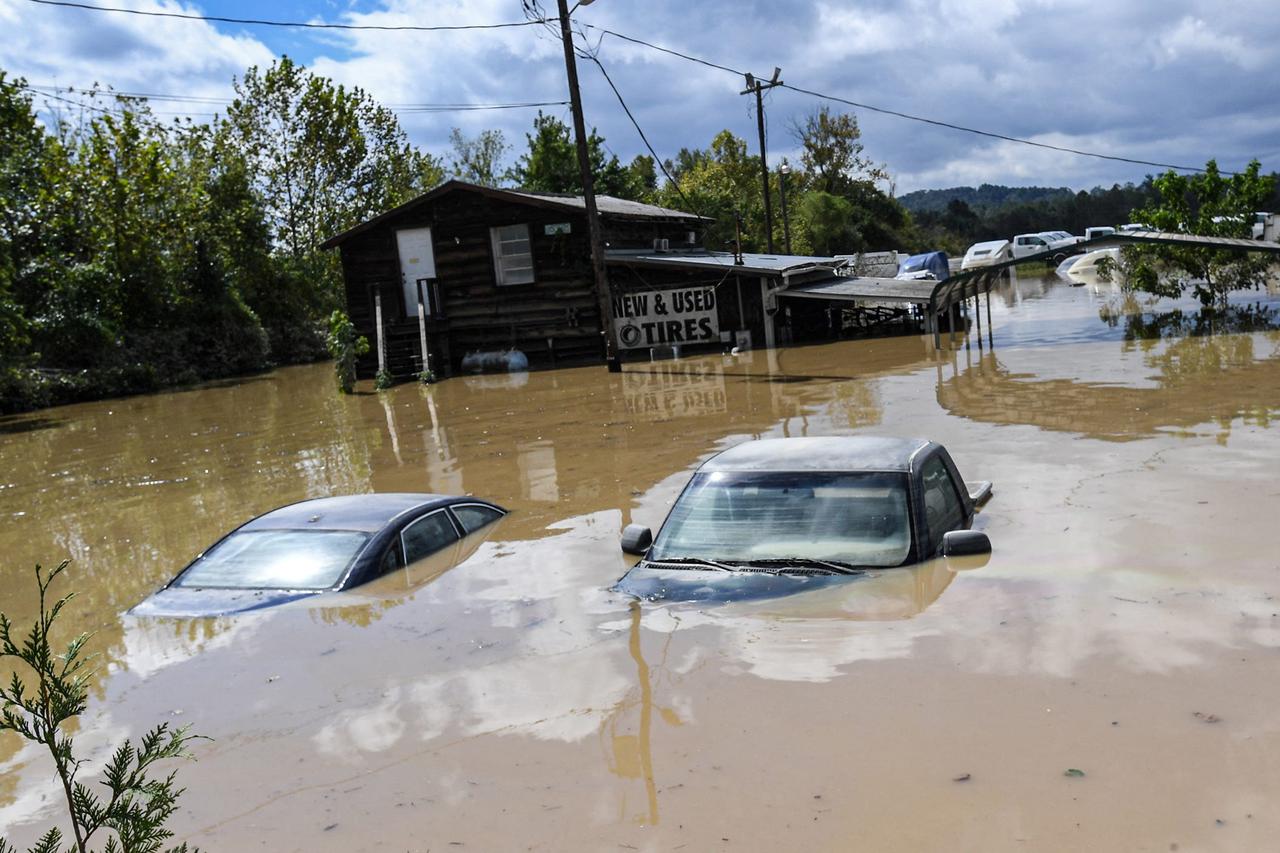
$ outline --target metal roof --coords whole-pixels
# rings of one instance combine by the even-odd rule
[[[698,470],[704,472],[779,471],[908,471],[914,456],[931,443],[927,440],[890,437],[853,436],[834,436],[830,437],[798,437],[747,441],[725,450],[705,462]]]
[[[925,304],[930,301],[939,282],[932,280],[902,280],[894,278],[854,277],[836,277],[817,282],[795,285],[777,292],[779,296],[799,297],[843,301],[872,301],[879,300]]]
[[[597,210],[602,214],[640,218],[686,219],[692,221],[700,221],[702,217],[681,211],[605,195],[596,195]],[[522,197],[552,205],[585,212],[585,197],[568,194],[533,191],[522,189],[499,190],[507,195]]]
[[[761,275],[788,275],[811,270],[842,268],[848,263],[847,259],[818,256],[774,255],[751,253],[742,253],[742,264],[736,264],[734,254],[729,252],[687,251],[655,252],[624,250],[606,251],[606,259],[608,263],[641,266],[668,267],[703,270],[710,269]]]
[[[582,197],[568,194],[546,193],[528,190],[487,187],[456,180],[449,180],[407,202],[382,213],[324,241],[319,248],[326,249],[335,248],[350,238],[364,232],[389,219],[435,200],[450,192],[469,192],[501,200],[529,204],[533,206],[580,212],[585,212],[585,202]],[[597,195],[597,207],[600,215],[615,218],[677,220],[692,222],[709,221],[694,214],[612,197]]]

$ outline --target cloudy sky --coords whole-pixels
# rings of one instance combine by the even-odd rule
[[[740,96],[742,78],[605,35],[606,28],[765,77],[778,65],[787,84],[891,110],[1070,148],[1160,163],[1199,165],[1212,157],[1225,169],[1239,168],[1256,156],[1267,170],[1280,170],[1280,22],[1273,0],[1166,0],[1099,4],[1094,0],[863,0],[855,3],[789,0],[598,0],[574,13],[645,132],[664,159],[683,147],[705,147],[725,127],[755,144],[754,98]],[[43,5],[27,0],[0,0],[0,68],[37,86],[86,87],[96,82],[116,89],[202,99],[152,103],[157,112],[212,113],[232,94],[232,77],[285,53],[342,83],[359,85],[389,105],[564,101],[566,90],[561,45],[543,26],[441,33],[289,29],[157,18]],[[1136,179],[1157,169],[1031,147],[856,109],[868,153],[891,171],[898,191],[983,183],[1084,187]],[[483,24],[524,20],[520,0],[83,0],[88,4],[222,16],[382,25]],[[422,112],[400,107],[401,120],[414,142],[443,155],[451,126],[471,134],[494,127],[520,145],[536,110]],[[597,69],[585,62],[579,65],[587,117],[624,161],[644,150],[642,143]],[[766,95],[771,163],[796,151],[790,125],[822,101],[785,88]],[[548,109],[568,120],[567,106]]]

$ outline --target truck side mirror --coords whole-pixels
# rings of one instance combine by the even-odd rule
[[[625,527],[621,536],[621,548],[623,552],[635,555],[644,555],[652,544],[652,532],[648,527],[638,524],[630,524]]]
[[[980,531],[968,530],[955,530],[944,533],[941,552],[944,557],[973,555],[978,554],[988,554],[993,550],[988,535]]]

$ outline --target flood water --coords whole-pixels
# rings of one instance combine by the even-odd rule
[[[216,387],[67,407],[0,421],[0,608],[22,627],[35,615],[31,566],[70,557],[68,628],[95,630],[101,673],[75,736],[93,771],[113,744],[164,720],[209,736],[179,773],[186,790],[173,829],[205,850],[1237,850],[1270,848],[1280,825],[1280,555],[1274,543],[1280,497],[1280,336],[1266,321],[1280,297],[1249,293],[1228,316],[1198,321],[1193,305],[1126,299],[1113,289],[1026,278],[1005,284],[993,299],[994,343],[934,351],[925,337],[876,339],[659,363],[468,378],[342,398],[333,390],[330,365],[293,368]],[[945,443],[966,478],[994,480],[996,494],[977,517],[996,549],[980,569],[931,562],[784,599],[714,606],[639,604],[608,589],[626,569],[617,534],[633,520],[657,527],[691,470],[712,452],[753,437],[838,434],[920,435]],[[123,615],[222,533],[261,511],[305,497],[368,491],[474,492],[513,510],[483,537],[348,594],[235,619],[147,621]],[[26,843],[64,812],[47,757],[0,734],[0,832]]]

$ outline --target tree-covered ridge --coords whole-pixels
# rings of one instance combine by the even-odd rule
[[[912,213],[944,211],[952,201],[960,201],[978,213],[1012,204],[1037,204],[1073,195],[1073,191],[1065,187],[1018,187],[988,184],[982,184],[976,188],[967,186],[938,189],[918,190],[900,195],[897,200]]]

